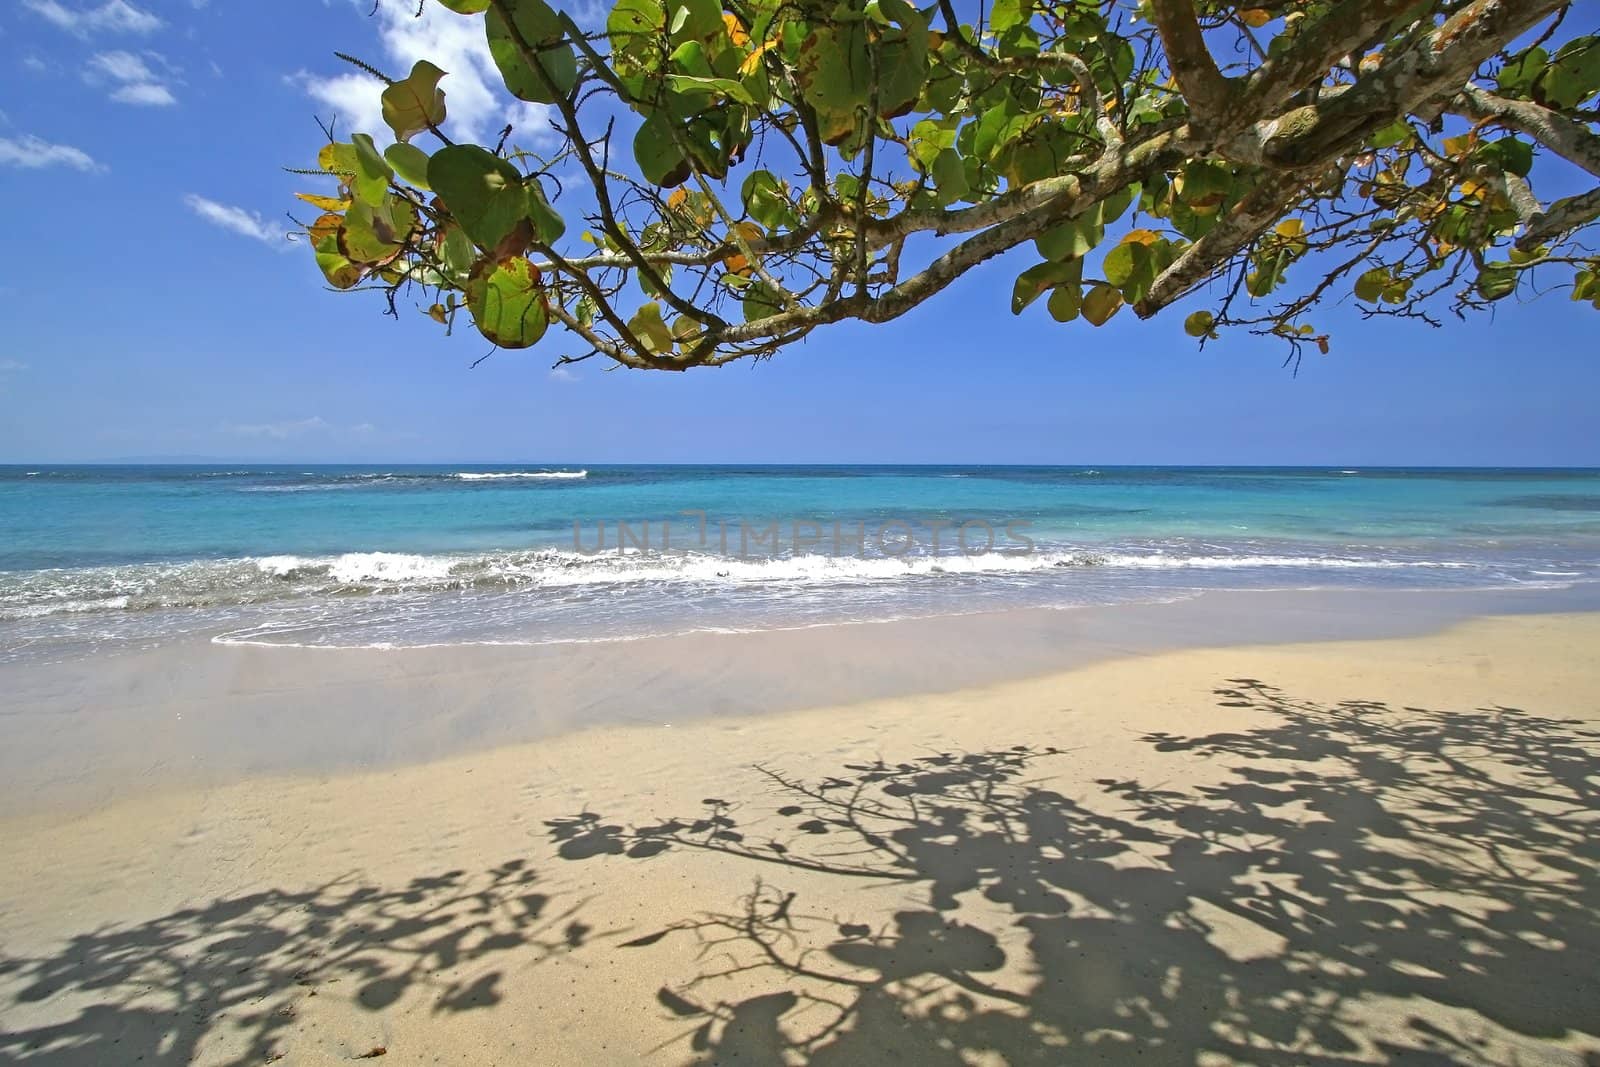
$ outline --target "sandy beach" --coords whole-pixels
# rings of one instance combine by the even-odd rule
[[[1600,614],[1482,617],[1411,636],[1159,650],[1105,644],[1081,662],[1020,637],[983,672],[873,673],[881,693],[846,703],[804,702],[822,683],[790,682],[790,707],[674,709],[674,699],[752,682],[754,644],[704,647],[709,674],[671,673],[628,644],[589,647],[590,687],[607,675],[655,670],[656,685],[635,689],[636,715],[542,725],[529,740],[486,727],[503,692],[535,680],[473,659],[452,676],[426,675],[413,654],[393,659],[395,678],[354,662],[342,687],[307,665],[317,653],[267,649],[299,713],[235,735],[236,752],[183,733],[176,715],[205,716],[201,686],[238,687],[240,664],[222,657],[164,677],[144,660],[102,673],[100,685],[144,686],[91,731],[70,732],[106,695],[81,681],[75,706],[58,701],[70,668],[15,677],[6,730],[49,738],[26,753],[38,804],[14,803],[0,829],[0,1058],[29,1064],[343,1062],[381,1054],[387,1063],[1337,1063],[1353,1062],[1592,1063],[1600,1056],[1600,800]],[[860,693],[866,673],[833,629],[765,636],[760,669],[773,677],[832,673],[823,690]],[[347,736],[363,711],[394,736],[360,737],[318,765],[283,737],[321,720],[320,737]],[[431,733],[412,736],[388,699],[404,689],[417,710],[454,708]],[[949,619],[921,634],[929,663],[963,637]],[[72,756],[91,736],[127,745],[124,758]],[[166,742],[186,759],[131,774]]]

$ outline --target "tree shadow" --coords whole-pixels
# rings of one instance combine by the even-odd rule
[[[747,858],[773,879],[811,871],[874,886],[900,882],[908,902],[886,922],[808,913],[799,892],[762,881],[731,909],[690,916],[618,947],[634,953],[671,937],[696,940],[703,967],[657,995],[693,1062],[724,1064],[970,1063],[995,1056],[1008,1063],[1244,1061],[1268,1063],[1600,1062],[1554,1042],[1594,1046],[1600,1018],[1600,733],[1575,720],[1550,719],[1505,706],[1450,713],[1360,700],[1328,705],[1296,700],[1256,679],[1235,679],[1215,692],[1221,705],[1259,714],[1259,726],[1189,738],[1155,733],[1140,740],[1177,760],[1204,759],[1211,784],[1180,790],[1101,778],[1076,801],[1033,780],[1058,750],[1032,747],[849,765],[837,776],[807,782],[761,767],[768,797],[748,803],[708,797],[702,814],[632,828],[588,812],[547,824],[562,859],[648,858],[679,848]]]
[[[335,983],[354,983],[353,1002],[374,1013],[386,1009],[410,991],[427,991],[435,1013],[472,1011],[498,1004],[501,971],[482,969],[497,957],[516,951],[518,964],[564,953],[585,944],[590,929],[575,917],[579,906],[560,908],[536,887],[536,872],[517,858],[476,876],[460,869],[415,879],[402,888],[381,888],[350,877],[302,891],[273,889],[190,908],[142,923],[105,928],[74,937],[57,953],[36,957],[0,956],[0,986],[11,991],[1,1016],[47,1018],[21,1027],[0,1026],[0,1061],[70,1067],[130,1063],[190,1063],[202,1052],[206,1061],[253,1065],[277,1061],[308,1000]],[[353,1054],[375,1056],[388,1051],[371,1046]]]

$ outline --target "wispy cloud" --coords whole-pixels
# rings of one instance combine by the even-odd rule
[[[419,17],[416,0],[376,0],[355,0],[362,13],[373,9],[384,62],[377,65],[391,67],[390,73],[405,76],[417,60],[427,59],[449,73],[440,86],[447,96],[447,128],[460,139],[481,142],[507,122],[515,126],[514,140],[526,146],[550,139],[550,107],[513,100],[503,90],[502,79],[489,53],[480,18],[459,16],[438,4],[425,4]],[[289,78],[338,116],[342,132],[369,132],[380,141],[393,139],[381,118],[380,94],[384,86],[377,79],[352,71],[323,77],[302,71]]]
[[[567,367],[563,366],[556,366],[549,373],[549,378],[553,381],[563,383],[575,383],[581,380],[579,376]]]
[[[239,437],[271,441],[285,441],[301,439],[324,440],[348,443],[362,443],[385,437],[398,440],[414,437],[413,434],[381,434],[378,427],[369,422],[347,425],[334,423],[320,416],[313,416],[274,422],[252,423],[225,423],[220,428],[221,432]]]
[[[116,86],[110,94],[112,101],[142,106],[171,106],[178,101],[164,79],[164,75],[157,74],[146,61],[146,56],[170,71],[171,67],[159,53],[149,52],[142,56],[126,51],[120,50],[98,53],[91,58],[84,73],[85,80],[94,85],[112,84]]]
[[[23,362],[12,359],[0,359],[0,373],[20,372],[27,370],[29,365]]]
[[[69,7],[56,0],[24,0],[24,6],[59,28],[79,36],[102,32],[117,33],[148,34],[160,28],[163,24],[160,18],[133,5],[125,0],[110,0],[98,6],[82,7]]]
[[[117,102],[141,106],[170,106],[176,104],[176,98],[166,86],[153,83],[139,83],[121,87],[111,94],[110,99]]]
[[[311,434],[327,433],[335,428],[319,415],[306,418],[279,422],[250,424],[226,424],[222,427],[223,431],[238,436],[276,440],[285,440],[302,437]]]
[[[93,158],[81,149],[68,145],[51,143],[32,135],[25,135],[15,138],[0,138],[0,165],[24,169],[38,169],[63,166],[82,171],[92,171],[100,168]]]
[[[195,194],[187,194],[184,198],[184,203],[203,220],[234,233],[266,243],[288,245],[284,240],[285,228],[270,224],[257,213],[235,206],[223,204]]]

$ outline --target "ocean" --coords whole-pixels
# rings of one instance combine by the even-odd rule
[[[461,643],[545,644],[963,614],[1019,606],[1055,608],[1185,599],[1211,589],[1560,589],[1600,581],[1600,470],[1083,467],[442,465],[430,466],[279,466],[0,466],[0,660],[66,657],[198,637],[222,643],[394,648]]]

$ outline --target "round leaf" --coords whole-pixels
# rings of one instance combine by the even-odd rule
[[[503,348],[517,349],[531,346],[543,336],[548,324],[547,311],[537,269],[525,258],[518,257],[498,263],[485,259],[474,270],[465,287],[467,305],[480,332],[493,343]]]

